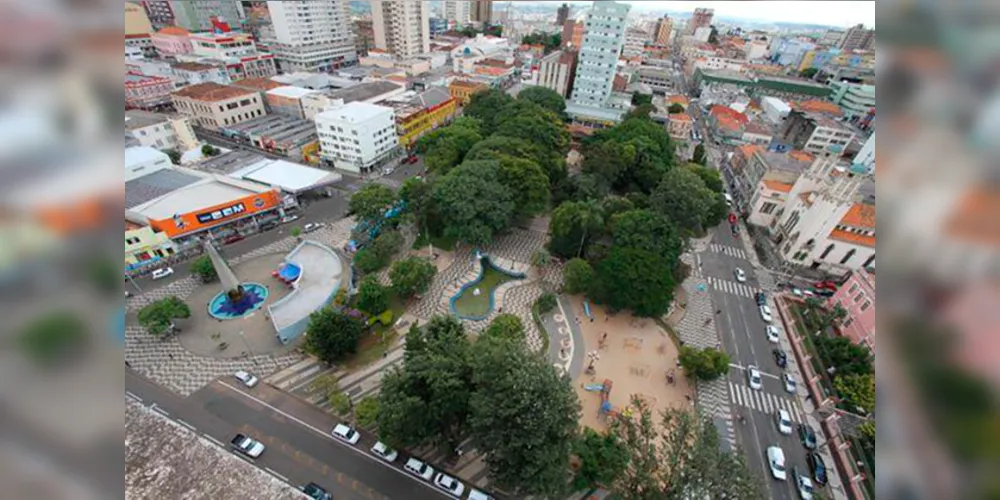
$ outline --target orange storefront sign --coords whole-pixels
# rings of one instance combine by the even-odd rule
[[[157,231],[160,231],[171,238],[217,226],[257,213],[269,211],[280,206],[281,200],[278,191],[269,191],[236,199],[225,203],[195,211],[177,215],[171,218],[150,221],[150,227]]]

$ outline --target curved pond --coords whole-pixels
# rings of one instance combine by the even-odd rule
[[[244,290],[244,295],[242,299],[236,302],[231,302],[226,292],[221,292],[213,298],[209,305],[209,311],[210,315],[218,319],[234,319],[243,317],[261,308],[264,304],[269,294],[268,289],[263,285],[256,283],[243,283],[241,285]]]
[[[525,275],[504,270],[494,265],[489,257],[483,256],[480,261],[481,269],[477,279],[464,285],[452,298],[450,302],[452,313],[462,319],[477,320],[486,318],[494,308],[494,295],[497,288],[508,282],[523,279]]]

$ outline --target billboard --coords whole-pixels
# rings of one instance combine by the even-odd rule
[[[176,214],[170,218],[150,221],[150,227],[157,231],[161,231],[169,237],[173,238],[200,231],[220,225],[258,213],[266,212],[278,208],[281,204],[281,197],[276,190],[260,193],[256,193],[235,199],[225,203],[182,214]]]

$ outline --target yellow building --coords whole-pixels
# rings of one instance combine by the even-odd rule
[[[139,5],[129,2],[125,2],[125,35],[151,34],[153,30],[151,23],[143,7]]]
[[[148,226],[144,226],[125,221],[125,263],[126,271],[144,265],[154,263],[163,258],[169,257],[177,251],[173,241],[162,232],[156,232]]]
[[[490,88],[484,83],[462,80],[454,80],[449,86],[449,92],[452,97],[458,99],[463,106],[468,103],[472,95],[480,91],[484,91]]]
[[[451,121],[457,112],[459,100],[455,98],[447,91],[439,87],[433,87],[409,101],[396,107],[397,133],[399,137],[399,143],[405,148],[411,148],[416,141],[425,134]]]

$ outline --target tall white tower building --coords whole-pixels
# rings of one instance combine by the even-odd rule
[[[595,1],[587,16],[585,23],[585,31],[578,61],[572,96],[572,101],[578,104],[593,107],[603,107],[611,93],[619,55],[623,47],[627,23],[626,19],[631,5],[608,1]]]
[[[444,3],[445,11],[445,17],[449,22],[454,22],[456,27],[461,27],[470,24],[471,18],[471,3],[467,1],[446,0]]]
[[[429,2],[414,0],[372,0],[371,5],[375,43],[376,47],[386,51],[401,59],[407,59],[430,51],[429,22]]]
[[[282,71],[326,71],[352,64],[358,59],[353,36],[350,26],[347,0],[302,1],[304,0],[278,1],[267,1],[275,38],[274,42],[270,47]]]

